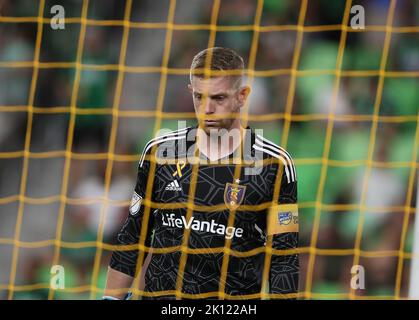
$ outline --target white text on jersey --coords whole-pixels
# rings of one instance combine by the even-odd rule
[[[162,221],[164,226],[191,229],[197,231],[204,231],[209,232],[214,234],[225,235],[225,239],[231,239],[235,236],[239,238],[243,236],[243,228],[228,227],[224,226],[226,225],[216,223],[214,220],[208,221],[203,221],[197,220],[193,217],[191,217],[188,222],[184,216],[180,218],[175,218],[175,213],[169,214],[162,214]]]

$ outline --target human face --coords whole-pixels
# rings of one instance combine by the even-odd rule
[[[195,77],[192,78],[192,83],[188,86],[193,98],[193,101],[198,120],[199,125],[208,135],[211,129],[219,130],[224,129],[229,130],[233,128],[235,123],[237,124],[240,117],[240,109],[244,104],[247,98],[250,88],[246,86],[239,87],[234,84],[231,78],[223,76],[206,79]]]

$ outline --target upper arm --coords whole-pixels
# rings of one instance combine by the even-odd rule
[[[139,243],[141,234],[145,220],[146,207],[144,203],[146,196],[148,182],[150,163],[148,159],[141,159],[145,161],[140,161],[137,172],[137,176],[136,183],[128,212],[127,217],[117,236],[117,244],[124,245],[135,245]],[[110,267],[116,270],[124,273],[130,276],[135,276],[137,268],[138,253],[138,249],[135,248],[131,250],[115,250],[112,255]],[[148,222],[146,228],[145,242],[144,245],[150,248],[151,244],[151,236],[153,225],[153,217],[149,209],[148,212]],[[139,262],[142,266],[143,261]]]
[[[278,166],[279,165],[274,166],[274,170],[276,170],[275,182],[272,188],[272,205],[268,208],[267,215],[267,234],[272,236],[275,235],[279,235],[285,233],[298,233],[299,229],[298,213],[297,184],[295,167],[291,158],[289,156],[289,160],[285,163],[288,165]],[[275,184],[279,184],[279,190],[275,189]]]

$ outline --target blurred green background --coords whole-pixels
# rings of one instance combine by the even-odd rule
[[[264,130],[265,137],[286,148],[296,161],[300,210],[300,246],[324,249],[353,249],[359,224],[360,206],[369,150],[374,142],[372,162],[364,203],[366,207],[360,249],[371,252],[399,250],[403,238],[407,254],[412,251],[414,214],[410,215],[406,234],[401,231],[407,207],[413,214],[416,204],[416,181],[409,197],[409,179],[417,175],[417,140],[415,145],[419,99],[418,81],[419,63],[419,2],[412,0],[396,1],[393,25],[403,31],[392,31],[382,88],[379,70],[384,48],[385,28],[390,5],[390,0],[355,1],[365,8],[366,31],[348,32],[343,54],[342,70],[334,112],[335,119],[329,147],[326,135],[336,80],[335,74],[345,1],[308,0],[301,50],[298,63],[295,91],[290,90],[292,61],[295,53],[297,34],[296,28],[302,4],[300,0],[264,0],[261,26],[292,26],[278,31],[260,32],[254,70],[260,71],[253,80],[249,105],[250,127]],[[108,197],[111,201],[107,209],[103,242],[115,244],[115,235],[124,219],[135,182],[137,163],[144,146],[152,138],[158,120],[161,128],[178,129],[178,120],[194,126],[192,99],[187,89],[188,74],[168,72],[162,107],[163,120],[153,114],[157,107],[161,77],[167,76],[159,71],[141,71],[138,67],[161,67],[165,50],[169,50],[168,67],[172,70],[189,68],[193,56],[208,46],[209,28],[173,29],[170,49],[165,47],[170,0],[133,0],[130,19],[134,23],[155,23],[154,27],[136,24],[129,29],[123,81],[119,103],[114,104],[122,40],[125,0],[89,0],[86,30],[81,58],[80,79],[75,91],[76,62],[83,0],[58,1],[46,0],[43,17],[52,18],[51,7],[59,3],[65,8],[65,30],[54,30],[44,22],[39,55],[40,67],[37,74],[33,104],[34,110],[29,151],[35,153],[66,150],[71,105],[89,114],[76,114],[71,149],[74,154],[106,154],[94,161],[72,156],[66,197],[78,200],[65,205],[61,241],[74,243],[98,240],[98,227],[104,192],[104,180],[113,118],[110,109],[116,106],[121,112],[118,119],[114,154],[133,158],[115,158]],[[7,298],[12,265],[13,243],[18,215],[19,199],[23,168],[23,157],[14,154],[24,150],[33,70],[31,63],[35,58],[37,30],[36,20],[19,21],[3,17],[38,17],[40,1],[31,0],[2,0],[0,5],[0,220],[0,299]],[[24,290],[18,286],[37,284],[48,286],[54,251],[54,245],[22,246],[18,250],[14,299],[47,299],[48,289]],[[348,294],[354,254],[336,255],[319,254],[315,259],[311,290],[315,299],[341,297],[332,294]],[[96,246],[85,248],[61,248],[59,264],[65,266],[67,291],[56,291],[54,299],[90,299],[90,291],[81,287],[91,285]],[[31,199],[44,199],[62,194],[65,155],[59,154],[46,157],[30,157],[24,195]],[[25,243],[35,243],[56,238],[60,199],[25,203],[19,239]],[[379,257],[361,257],[360,262],[366,269],[366,288],[357,295],[391,297],[395,295],[398,255]],[[217,21],[218,26],[244,26],[253,24],[258,0],[222,0]],[[209,25],[213,1],[176,0],[174,25]],[[214,45],[231,47],[243,56],[247,68],[254,31],[217,31]],[[100,290],[104,287],[110,251],[102,250],[97,285]],[[404,258],[400,295],[406,298],[410,271],[410,259]],[[309,254],[301,254],[300,291],[305,291]],[[289,93],[293,95],[289,132],[284,130],[284,117]],[[378,98],[378,122],[374,131],[373,113]],[[327,166],[323,166],[324,149],[330,147]],[[319,188],[322,169],[326,170],[324,188]],[[257,116],[272,114],[271,121],[259,121]],[[320,225],[314,226],[317,202]],[[308,31],[311,26],[325,26],[324,30]],[[163,118],[171,113],[180,113],[178,118]],[[313,228],[318,228],[318,235],[312,243]],[[139,111],[147,112],[147,116],[129,115]],[[96,197],[97,201],[86,203],[81,200]],[[99,25],[96,21],[107,21],[109,25]],[[279,70],[278,75],[262,72]],[[368,26],[383,26],[371,30]],[[103,294],[99,289],[96,299]]]

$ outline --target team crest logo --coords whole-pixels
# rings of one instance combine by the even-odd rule
[[[131,203],[129,210],[131,214],[132,215],[133,215],[137,214],[140,208],[142,200],[142,197],[135,192],[134,192]]]
[[[234,210],[238,208],[240,206],[243,201],[246,188],[246,186],[239,185],[237,184],[227,183],[225,188],[224,195],[224,201],[226,205],[230,210]]]

